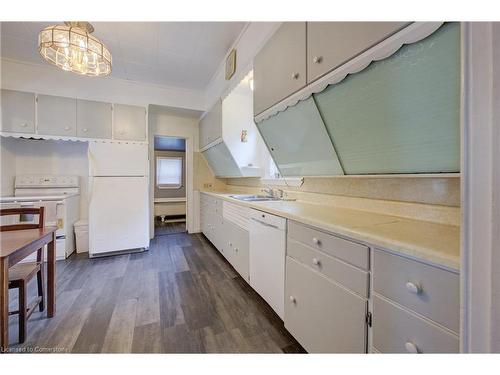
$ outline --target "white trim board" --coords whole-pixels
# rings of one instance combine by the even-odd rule
[[[500,29],[493,23],[463,23],[463,81],[462,161],[461,204],[462,208],[461,255],[461,312],[462,316],[461,333],[461,351],[477,353],[498,352],[500,348],[500,295],[498,286],[500,258],[498,245],[500,221],[497,200],[500,196],[500,140],[498,126],[494,120],[499,115],[496,104],[500,98],[500,93],[497,86],[500,79],[500,47],[498,41],[500,37]]]

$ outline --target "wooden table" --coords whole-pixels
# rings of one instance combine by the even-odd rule
[[[52,317],[55,313],[55,241],[56,240],[55,233],[58,227],[45,227],[43,228],[0,232],[0,349],[8,348],[9,297],[9,268],[19,262],[30,254],[35,252],[43,246],[48,245],[47,263],[47,316]]]

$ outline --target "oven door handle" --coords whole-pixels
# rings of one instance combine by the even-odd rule
[[[35,202],[19,202],[20,206],[23,207],[33,207],[35,206]]]

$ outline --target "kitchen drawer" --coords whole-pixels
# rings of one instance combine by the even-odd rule
[[[343,285],[349,289],[362,296],[368,299],[369,283],[369,273],[364,271],[327,254],[300,243],[290,238],[287,243],[287,255],[327,277]]]
[[[290,238],[336,257],[348,263],[366,270],[369,270],[369,250],[366,246],[346,240],[324,232],[308,227],[293,221],[289,221],[288,228],[288,236]]]
[[[287,329],[308,352],[315,353],[366,353],[367,326],[365,320],[367,308],[367,301],[305,266],[299,263],[287,255],[286,260],[285,325]]]
[[[455,332],[459,332],[459,274],[428,265],[380,250],[375,249],[373,267],[373,287],[375,292],[404,306],[434,321]]]
[[[375,295],[373,299],[373,345],[379,351],[383,353],[405,353],[409,352],[428,353],[459,353],[459,338],[451,333],[446,331],[419,317],[403,309],[389,301]]]

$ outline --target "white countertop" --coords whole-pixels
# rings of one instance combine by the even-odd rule
[[[456,226],[411,219],[365,211],[342,208],[301,201],[271,201],[249,202],[239,200],[229,197],[237,193],[201,192],[235,203],[297,221],[330,232],[363,242],[369,245],[405,255],[451,269],[460,270],[460,227]]]

